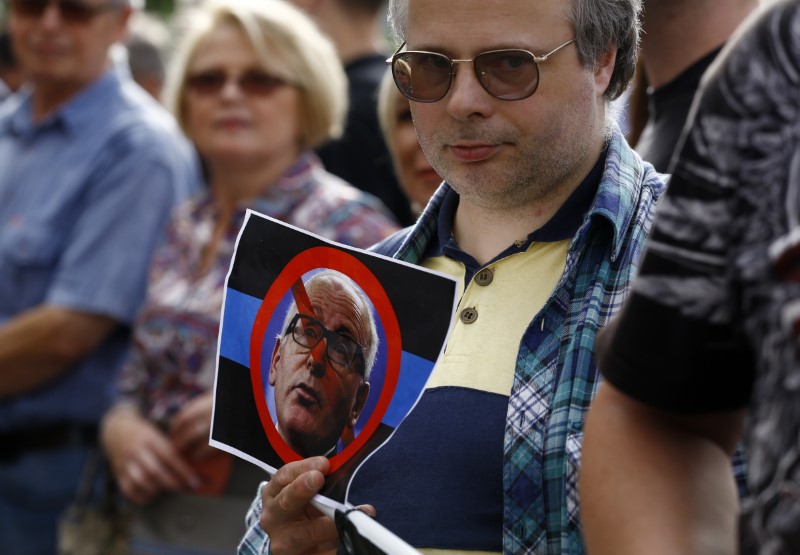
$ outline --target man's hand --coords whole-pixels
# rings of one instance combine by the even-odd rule
[[[158,495],[165,491],[193,490],[200,486],[200,481],[188,463],[173,445],[167,436],[154,425],[130,409],[119,408],[112,411],[106,418],[103,425],[101,440],[111,462],[112,468],[118,483],[124,495],[136,503],[143,504],[150,502]]]
[[[279,469],[275,475],[262,489],[262,509],[260,524],[270,537],[270,551],[275,555],[292,555],[304,553],[323,554],[335,554],[338,542],[338,533],[333,519],[324,515],[309,504],[312,497],[320,491],[324,484],[324,474],[329,471],[330,463],[326,457],[315,457],[287,464]],[[362,506],[358,508],[373,517],[376,511],[370,506]]]

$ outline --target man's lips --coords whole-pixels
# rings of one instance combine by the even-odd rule
[[[319,394],[312,388],[303,383],[294,386],[293,391],[296,393],[298,401],[302,406],[309,407],[316,405],[321,406],[321,400]]]
[[[496,153],[500,149],[502,145],[498,144],[455,144],[450,146],[451,151],[458,160],[466,162],[477,162],[487,159]]]
[[[39,43],[34,46],[34,50],[38,56],[43,56],[48,57],[59,56],[63,55],[67,51],[65,47],[61,45],[57,44],[47,43]]]

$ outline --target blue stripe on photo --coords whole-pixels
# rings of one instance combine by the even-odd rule
[[[223,333],[219,348],[219,355],[229,359],[245,367],[250,368],[250,342],[251,332],[262,300],[245,294],[233,289],[227,288],[222,325]],[[395,393],[382,421],[387,426],[397,427],[416,402],[434,366],[433,362],[409,352],[403,351],[401,355],[400,375]],[[378,396],[372,398],[365,409],[364,417],[369,416]],[[266,332],[268,336],[273,336],[278,332],[272,329],[282,320],[278,318],[275,323],[271,323]],[[376,376],[373,385],[375,392],[380,391],[383,376]],[[385,355],[376,360],[376,364],[384,364]],[[276,310],[281,314],[288,308],[280,306]],[[270,352],[272,347],[266,346]]]
[[[224,330],[219,347],[219,355],[229,359],[241,365],[250,368],[250,339],[252,327],[261,304],[262,300],[242,293],[234,289],[227,288],[221,330]]]
[[[400,374],[396,390],[382,422],[388,426],[397,427],[403,419],[410,411],[420,395],[433,369],[434,363],[426,359],[403,350],[401,357],[401,363]]]

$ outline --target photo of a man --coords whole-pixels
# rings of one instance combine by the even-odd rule
[[[293,300],[284,318],[281,334],[276,339],[269,368],[269,383],[274,389],[277,429],[284,441],[296,452],[305,457],[317,455],[334,456],[338,451],[339,439],[345,447],[353,438],[355,425],[368,397],[370,389],[369,379],[378,349],[379,337],[368,297],[348,276],[333,270],[323,270],[311,276],[304,284],[300,278],[292,288]]]

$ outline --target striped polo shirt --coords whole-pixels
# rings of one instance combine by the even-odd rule
[[[520,341],[534,315],[540,311],[558,283],[564,269],[569,245],[590,207],[601,178],[605,160],[605,151],[591,172],[548,223],[522,240],[517,241],[484,266],[458,247],[451,232],[459,197],[451,190],[443,200],[438,222],[438,235],[429,245],[422,265],[459,278],[459,301],[448,343],[432,374],[420,401],[395,432],[391,439],[368,459],[354,475],[347,500],[354,504],[369,503],[376,507],[378,521],[416,547],[440,553],[444,551],[502,552],[503,492],[503,441],[509,397],[514,377]]]

